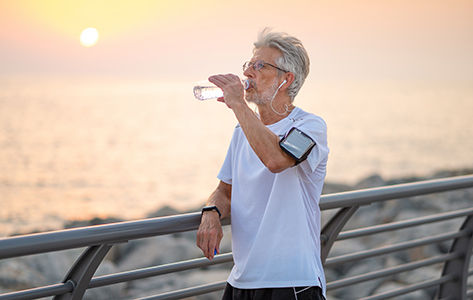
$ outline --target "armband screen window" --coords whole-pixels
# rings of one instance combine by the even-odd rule
[[[297,164],[305,160],[312,149],[316,144],[308,135],[296,128],[292,128],[284,138],[279,143],[282,150],[292,157],[296,160]]]

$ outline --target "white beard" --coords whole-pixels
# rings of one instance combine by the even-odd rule
[[[277,80],[275,79],[270,89],[268,89],[260,93],[255,89],[255,92],[250,94],[246,94],[245,97],[247,101],[253,103],[257,105],[262,105],[266,103],[269,103],[273,98],[275,94],[275,92],[278,86]]]

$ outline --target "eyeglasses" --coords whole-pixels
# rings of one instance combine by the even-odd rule
[[[289,72],[269,63],[267,63],[261,60],[257,60],[259,61],[252,62],[248,61],[243,64],[243,70],[244,72],[251,67],[253,67],[254,70],[257,71],[261,70],[265,65],[268,65],[281,71],[285,73]]]

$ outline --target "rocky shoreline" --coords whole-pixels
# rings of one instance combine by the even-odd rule
[[[200,250],[195,245],[195,232],[184,233],[132,241],[114,246],[97,271],[96,275],[108,274],[169,263],[181,260],[202,257]],[[403,199],[399,201],[389,201],[361,207],[348,223],[344,230],[406,219],[463,208],[473,207],[473,189],[464,189],[456,191]],[[83,249],[70,250],[4,260],[0,260],[0,293],[30,288],[60,282]],[[227,263],[203,269],[199,269],[88,290],[84,299],[131,299],[197,285],[225,280],[232,265]],[[362,238],[337,242],[329,255],[335,256],[378,247],[400,241],[457,230],[461,221],[455,220],[438,224],[423,226]],[[384,268],[435,255],[443,254],[448,251],[449,243],[441,243],[433,246],[416,248],[409,251],[403,251],[387,256],[382,256],[325,270],[328,282],[382,268]],[[403,286],[438,276],[442,265],[435,265],[399,275],[372,280],[366,283],[331,291],[328,295],[328,299],[353,299]],[[385,180],[377,174],[364,179],[352,186],[334,183],[325,183],[324,194],[438,178],[462,175],[473,174],[473,169],[443,171],[424,177],[414,177]],[[70,228],[122,221],[114,218],[98,219],[86,221],[69,222],[65,227]],[[402,299],[433,299],[435,290],[430,289],[406,295]],[[170,207],[164,207],[150,214],[149,217],[172,215],[181,213]],[[230,230],[227,225],[221,247],[222,253],[231,251]],[[210,294],[199,296],[195,299],[219,299],[221,291]],[[335,212],[323,211],[322,223],[326,222]],[[197,207],[189,211],[198,211]]]

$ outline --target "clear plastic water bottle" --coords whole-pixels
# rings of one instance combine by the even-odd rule
[[[193,91],[195,98],[202,101],[204,100],[215,99],[222,97],[223,97],[223,92],[221,89],[209,82],[204,82],[195,86],[194,85]],[[250,85],[249,80],[242,80],[243,86],[244,84],[244,89],[246,90],[248,89]]]

